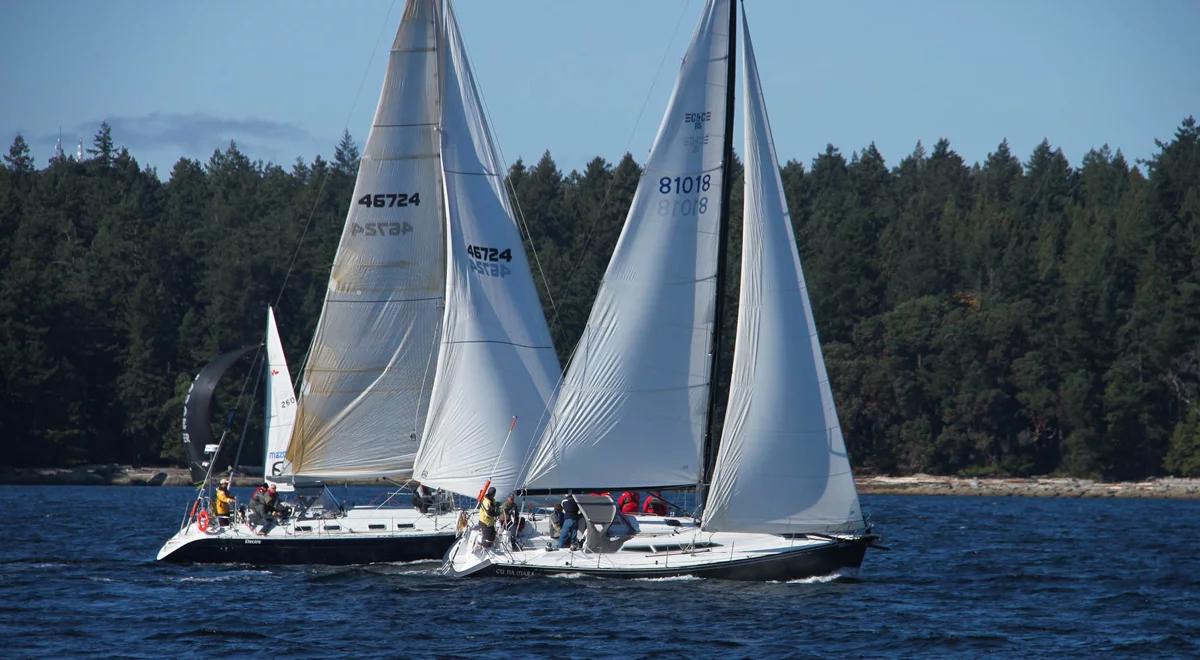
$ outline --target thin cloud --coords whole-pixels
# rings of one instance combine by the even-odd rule
[[[135,152],[173,147],[185,152],[194,153],[222,147],[232,140],[242,145],[251,146],[269,151],[311,143],[315,139],[309,132],[292,124],[257,118],[240,119],[221,117],[200,113],[175,113],[154,112],[141,116],[113,116],[78,125],[73,132],[82,135],[94,135],[103,120],[111,126],[115,142]],[[41,135],[41,139],[53,142],[57,134]]]

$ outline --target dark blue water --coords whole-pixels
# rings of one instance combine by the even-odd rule
[[[432,574],[435,563],[341,567],[180,566],[155,562],[156,549],[175,530],[192,490],[180,488],[8,486],[0,488],[0,656],[355,656],[359,657],[434,656],[513,657],[540,655],[607,657],[686,656],[1001,656],[1200,655],[1200,501],[1173,501],[881,496],[862,498],[893,551],[869,551],[859,580],[761,584],[701,580],[621,581],[586,578],[453,580]]]

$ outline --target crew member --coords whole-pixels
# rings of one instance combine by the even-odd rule
[[[559,538],[559,548],[568,547],[574,543],[578,525],[578,521],[581,516],[580,508],[574,497],[569,494],[564,497],[561,503],[563,510],[563,520],[562,529]]]
[[[484,497],[481,501],[478,512],[479,522],[479,526],[481,534],[481,545],[486,548],[489,548],[493,545],[495,537],[495,526],[497,515],[497,508],[494,499],[496,491],[495,487],[489,487]]]
[[[433,495],[429,488],[421,483],[417,482],[413,491],[412,498],[413,507],[423,514],[427,513],[433,501]]]
[[[637,514],[640,500],[639,494],[635,491],[623,491],[617,502],[620,511],[625,514]]]
[[[660,491],[651,491],[649,495],[644,500],[642,508],[642,512],[649,515],[664,516],[668,514],[668,504],[662,499]]]
[[[228,478],[221,480],[216,491],[215,511],[217,519],[219,525],[226,526],[230,524],[230,516],[235,507],[236,500],[229,492],[230,483]]]
[[[518,534],[520,530],[520,511],[515,502],[515,498],[513,494],[509,494],[504,502],[500,505],[500,520],[508,534],[511,545],[514,550],[520,550],[517,540]]]

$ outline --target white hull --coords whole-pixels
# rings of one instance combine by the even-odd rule
[[[441,572],[455,576],[481,575],[521,576],[572,574],[618,578],[645,578],[689,576],[750,580],[787,580],[835,574],[854,575],[861,564],[863,553],[874,536],[797,535],[793,538],[764,534],[702,531],[689,521],[676,526],[667,525],[668,518],[638,516],[636,520],[642,530],[615,552],[600,553],[579,549],[557,548],[557,540],[549,537],[545,529],[527,529],[519,540],[519,549],[513,549],[507,536],[500,532],[493,548],[482,548],[479,529],[474,525],[447,551]]]

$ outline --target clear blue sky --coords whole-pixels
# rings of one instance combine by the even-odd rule
[[[830,142],[848,155],[873,141],[893,166],[921,140],[927,146],[944,136],[968,162],[983,160],[1005,137],[1023,161],[1044,137],[1076,164],[1088,149],[1107,143],[1133,159],[1155,154],[1154,139],[1168,139],[1186,115],[1200,115],[1200,6],[1197,0],[962,0],[817,2],[746,0],[748,13],[780,159],[807,163]],[[30,141],[39,165],[45,164],[60,128],[68,153],[107,119],[118,143],[165,176],[180,155],[201,159],[233,139],[253,158],[284,163],[330,154],[344,126],[362,145],[376,103],[387,51],[404,6],[404,0],[216,2],[42,0],[0,3],[0,136],[6,146],[19,131]],[[661,116],[678,63],[700,12],[701,0],[652,0],[599,2],[458,0],[455,8],[504,157],[536,160],[546,148],[568,172],[597,154],[613,160],[628,150],[642,161]]]

